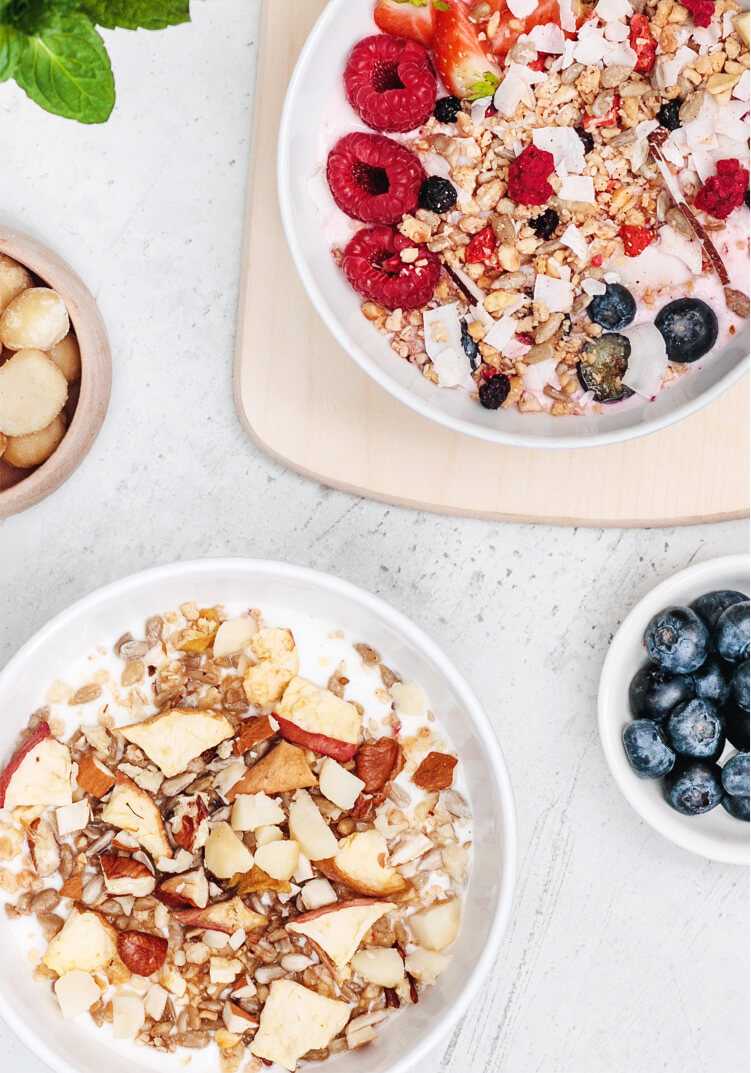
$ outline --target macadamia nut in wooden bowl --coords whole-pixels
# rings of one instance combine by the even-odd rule
[[[105,327],[92,296],[69,266],[33,239],[0,226],[0,518],[27,508],[60,486],[85,456],[100,429],[107,408],[111,383],[110,353]]]

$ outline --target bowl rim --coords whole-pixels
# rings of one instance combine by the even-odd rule
[[[297,59],[286,93],[279,128],[277,147],[277,195],[283,227],[294,265],[312,305],[337,343],[374,382],[405,405],[428,419],[462,434],[497,444],[529,449],[572,449],[589,448],[625,442],[662,430],[684,419],[715,400],[742,378],[751,365],[751,354],[747,355],[698,397],[681,404],[665,415],[645,420],[625,428],[588,435],[582,434],[562,437],[512,433],[479,425],[446,413],[436,404],[420,398],[379,367],[363,348],[350,339],[342,323],[337,319],[305,258],[294,224],[294,194],[291,183],[292,173],[289,161],[294,125],[305,112],[295,106],[304,71],[315,54],[330,25],[353,0],[329,0],[315,23]]]
[[[616,664],[627,633],[637,623],[647,624],[646,606],[650,606],[649,617],[661,606],[666,606],[675,592],[688,580],[696,580],[705,574],[710,579],[741,572],[749,573],[751,558],[748,553],[736,553],[694,563],[664,579],[646,593],[627,614],[614,635],[603,663],[598,688],[598,725],[601,745],[610,771],[618,787],[635,812],[658,833],[679,847],[709,859],[729,864],[750,865],[751,843],[747,842],[742,846],[716,839],[703,832],[699,841],[686,825],[671,825],[661,811],[653,810],[642,794],[641,788],[645,782],[633,773],[625,756],[621,740],[620,721],[615,719],[612,699],[615,688],[622,692],[628,688],[616,676]],[[721,586],[721,581],[713,580],[710,584]]]
[[[188,582],[192,572],[213,569],[219,572],[253,571],[322,588],[359,604],[366,614],[372,609],[412,643],[439,668],[458,698],[473,728],[479,735],[487,754],[501,801],[501,833],[502,879],[501,888],[489,926],[488,939],[467,985],[413,1049],[390,1068],[389,1073],[406,1073],[438,1043],[466,1012],[495,961],[513,907],[518,865],[518,834],[516,812],[510,778],[498,740],[486,712],[466,680],[443,650],[412,620],[376,595],[333,574],[280,561],[228,556],[178,561],[137,571],[103,585],[67,606],[51,618],[18,649],[0,671],[0,684],[20,664],[43,648],[61,627],[93,608],[112,601],[130,590],[168,578],[184,576]],[[73,1067],[7,1005],[4,992],[11,981],[4,980],[0,971],[0,1015],[19,1039],[38,1057],[58,1073],[78,1073]]]
[[[65,260],[40,241],[13,228],[0,226],[0,252],[18,261],[60,294],[64,301],[79,344],[81,355],[81,373],[79,395],[72,418],[59,445],[48,459],[8,488],[0,490],[0,519],[20,512],[37,503],[60,487],[83,461],[94,443],[106,415],[111,391],[112,375],[111,349],[104,320],[92,294],[79,276]]]

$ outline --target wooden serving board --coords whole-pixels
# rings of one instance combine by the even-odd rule
[[[253,149],[250,169],[235,371],[235,394],[239,414],[254,442],[278,462],[323,483],[360,495],[420,509],[500,520],[595,526],[653,526],[726,520],[746,516],[749,509],[749,386],[747,377],[713,404],[664,431],[616,446],[573,450],[536,450],[495,446],[441,427],[402,405],[369,379],[335,342],[315,312],[293,267],[282,228],[276,197],[276,140],[283,100],[279,89],[286,83],[305,39],[325,1],[265,0],[260,44]]]

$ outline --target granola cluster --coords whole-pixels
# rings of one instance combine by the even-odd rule
[[[711,189],[718,157],[738,153],[746,166],[749,71],[748,20],[734,0],[715,0],[707,24],[674,0],[601,0],[574,36],[550,24],[521,35],[502,60],[500,83],[494,93],[464,102],[453,123],[441,123],[434,116],[404,142],[417,153],[428,175],[440,175],[455,186],[459,200],[452,211],[440,213],[419,206],[395,225],[416,248],[400,253],[405,262],[421,248],[439,256],[445,267],[430,302],[421,308],[388,310],[372,300],[362,303],[362,313],[391,343],[392,348],[435,384],[477,392],[484,405],[566,416],[601,409],[578,372],[585,348],[604,331],[586,312],[593,298],[621,279],[618,271],[649,247],[682,260],[692,276],[677,288],[670,279],[655,280],[645,268],[643,281],[628,280],[642,315],[651,319],[668,298],[693,294],[693,279],[713,272],[707,254],[680,205],[688,203],[721,252],[748,251],[748,238],[720,213],[712,214],[709,194],[698,196],[708,181]],[[748,314],[747,280],[717,291],[725,339]],[[492,42],[499,29],[498,5],[480,2],[469,11],[480,41]],[[657,390],[686,368],[665,361],[657,376]],[[653,156],[649,138],[662,133],[663,167]],[[497,377],[503,378],[503,389],[483,391]]]
[[[391,1010],[413,1004],[445,968],[458,931],[470,852],[470,809],[452,784],[456,764],[416,683],[404,683],[370,646],[357,643],[322,686],[300,675],[300,654],[291,630],[265,626],[259,611],[228,619],[222,608],[184,604],[179,612],[149,618],[141,640],[125,634],[117,643],[119,682],[102,666],[77,690],[58,681],[47,694],[48,705],[33,714],[0,783],[0,885],[9,897],[5,912],[22,927],[25,918],[35,917],[45,948],[34,952],[35,975],[52,986],[64,1017],[87,1016],[122,1037],[164,1052],[218,1045],[223,1073],[257,1070],[276,1061],[286,1068],[369,1043]],[[347,698],[352,675],[368,680],[373,710]]]

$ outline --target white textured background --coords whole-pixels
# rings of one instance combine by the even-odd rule
[[[260,0],[195,0],[195,24],[156,34],[108,33],[119,103],[108,125],[89,129],[43,114],[10,83],[0,85],[0,220],[42,238],[71,262],[96,294],[112,338],[115,376],[109,419],[88,459],[58,494],[21,516],[0,523],[0,664],[56,611],[106,581],[146,566],[187,557],[231,554],[272,557],[328,569],[377,593],[416,619],[455,659],[489,710],[509,764],[519,811],[521,863],[515,910],[495,971],[479,1005],[421,1073],[738,1073],[747,1070],[748,875],[744,870],[703,861],[666,843],[630,811],[605,767],[596,731],[595,686],[610,636],[629,609],[655,582],[692,561],[747,548],[746,524],[626,532],[499,525],[410,513],[321,488],[277,467],[250,445],[232,409],[231,368]],[[43,1073],[45,1068],[0,1025],[0,1067],[4,1073]],[[279,391],[294,370],[272,351],[267,360],[280,363]]]

